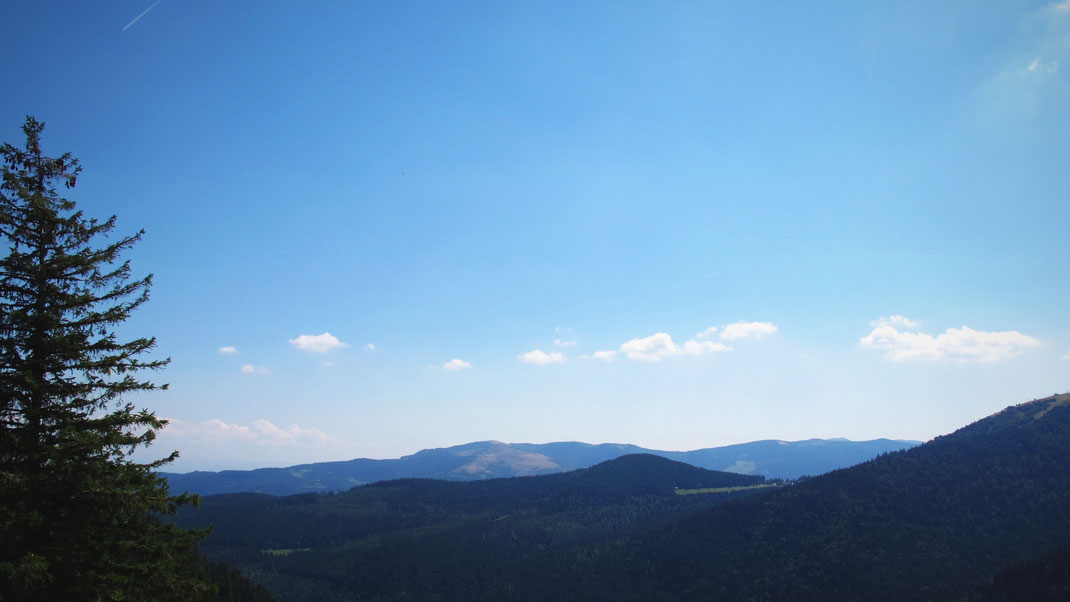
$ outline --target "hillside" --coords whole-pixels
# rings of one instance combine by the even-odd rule
[[[1070,543],[1025,560],[1008,565],[994,575],[992,579],[976,589],[968,598],[968,602],[1005,602],[1051,600],[1070,600]]]
[[[645,453],[657,455],[707,469],[790,479],[803,475],[815,475],[862,462],[884,453],[914,446],[918,442],[882,439],[861,441],[811,439],[794,442],[768,440],[683,452],[652,450],[625,444],[591,444],[576,442],[562,442],[543,444],[510,444],[494,441],[477,442],[446,448],[424,450],[402,458],[381,460],[363,459],[241,471],[165,473],[173,490],[209,495],[223,493],[256,492],[280,495],[309,492],[346,490],[354,486],[378,481],[405,478],[427,478],[447,480],[468,480],[548,474],[584,468],[628,454]]]
[[[696,513],[654,533],[630,541],[598,560],[578,566],[546,568],[559,578],[529,584],[533,597],[554,596],[553,582],[570,582],[569,593],[583,592],[579,582],[592,588],[583,595],[616,599],[786,599],[799,600],[864,599],[869,600],[952,599],[962,597],[1001,568],[1033,556],[1038,551],[1070,543],[1070,395],[1064,394],[1012,407],[917,448],[889,455],[762,496]]]
[[[1065,547],[1070,545],[1070,394],[1020,404],[913,449],[892,453],[797,484],[693,495],[675,495],[670,488],[718,488],[757,483],[756,477],[710,472],[650,455],[631,455],[584,470],[544,476],[464,482],[412,479],[384,482],[333,495],[309,494],[279,498],[254,494],[209,496],[202,509],[179,517],[185,525],[216,524],[218,529],[203,546],[208,555],[249,572],[283,599],[407,599],[528,600],[963,600],[973,592],[983,599],[1006,599],[1005,591],[1027,591],[1031,575],[1040,575],[1058,587],[1065,587]]]
[[[628,455],[585,469],[551,475],[462,482],[410,479],[379,482],[338,494],[305,494],[283,497],[249,493],[208,496],[199,509],[183,511],[176,520],[189,526],[215,525],[215,530],[201,548],[211,559],[222,560],[271,587],[280,600],[349,599],[357,595],[388,596],[402,583],[420,599],[437,592],[451,599],[470,597],[474,573],[455,583],[454,578],[476,570],[514,578],[517,567],[536,564],[541,556],[567,556],[591,546],[600,547],[641,529],[714,504],[771,489],[763,488],[703,495],[676,495],[676,488],[712,488],[749,487],[763,483],[762,477],[710,471],[651,455]],[[481,581],[478,587],[483,596],[508,585],[508,581]]]

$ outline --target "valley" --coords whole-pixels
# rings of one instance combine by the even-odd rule
[[[1018,405],[922,445],[885,454],[855,466],[795,482],[770,481],[761,476],[710,471],[651,454],[629,454],[583,469],[556,474],[459,482],[411,478],[379,482],[340,492],[276,496],[248,493],[207,496],[199,509],[182,510],[177,521],[191,527],[214,525],[214,531],[201,545],[206,556],[238,568],[285,600],[560,599],[606,600],[753,599],[832,600],[979,599],[1023,581],[1018,575],[1030,570],[1057,582],[1061,573],[1050,564],[1067,556],[1056,552],[1038,568],[1005,569],[1070,542],[1070,397],[1065,394]]]

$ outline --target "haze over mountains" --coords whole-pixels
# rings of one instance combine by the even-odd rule
[[[241,471],[164,473],[173,489],[207,495],[221,493],[254,492],[282,495],[308,492],[341,490],[376,481],[405,478],[426,478],[463,481],[505,477],[542,475],[584,468],[628,454],[646,453],[672,459],[706,469],[775,478],[792,479],[805,475],[816,475],[862,462],[882,454],[911,447],[921,442],[914,441],[879,439],[868,441],[851,441],[844,439],[811,439],[802,441],[766,440],[683,452],[654,450],[627,444],[591,444],[576,442],[537,444],[484,441],[444,448],[428,449],[397,459],[378,460],[363,459]]]
[[[202,548],[207,555],[241,569],[285,600],[365,599],[388,600],[948,600],[1034,600],[1070,590],[1066,550],[1070,542],[1070,393],[1017,405],[927,443],[795,484],[768,486],[761,477],[709,471],[651,455],[628,455],[582,470],[553,475],[461,482],[409,479],[382,482],[335,494],[306,494],[282,497],[247,493],[206,497],[201,508],[182,511],[180,524],[217,526]]]

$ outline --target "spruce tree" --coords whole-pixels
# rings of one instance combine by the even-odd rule
[[[53,159],[44,155],[40,146],[43,124],[28,116],[23,127],[26,147],[2,146],[3,181],[0,187],[0,232],[8,252],[0,262],[0,600],[139,600],[200,599],[207,586],[193,576],[196,542],[204,533],[180,529],[157,518],[197,499],[186,494],[172,496],[156,469],[178,457],[176,452],[157,462],[140,463],[130,458],[134,449],[150,444],[165,421],[131,403],[131,395],[166,388],[143,378],[145,373],[162,369],[170,360],[148,357],[156,342],[152,337],[120,340],[115,331],[147,299],[153,277],[133,278],[125,253],[141,239],[143,232],[109,239],[116,217],[101,221],[88,218],[57,191],[57,187],[73,188],[81,168],[69,153]]]

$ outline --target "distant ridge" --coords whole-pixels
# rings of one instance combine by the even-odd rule
[[[173,520],[188,527],[213,527],[200,549],[206,558],[224,560],[272,591],[279,601],[316,602],[327,600],[458,600],[489,599],[479,592],[494,592],[493,600],[515,600],[517,593],[500,590],[516,577],[499,571],[555,558],[569,562],[569,551],[583,551],[587,545],[606,545],[640,529],[650,528],[698,509],[774,490],[760,476],[711,471],[651,454],[625,455],[588,468],[540,476],[456,481],[412,478],[382,481],[335,494],[308,493],[282,497],[253,493],[207,495],[199,507],[181,509]],[[383,584],[401,583],[398,590],[383,590]],[[680,495],[680,489],[704,492]],[[579,599],[565,595],[546,599]],[[461,586],[453,578],[464,574]]]
[[[804,475],[816,475],[863,462],[882,454],[912,447],[920,443],[915,441],[880,439],[865,441],[811,439],[795,442],[768,440],[683,452],[654,450],[628,444],[565,442],[540,444],[482,441],[444,448],[428,449],[397,459],[359,459],[240,471],[164,473],[173,490],[209,495],[223,493],[253,492],[281,495],[321,491],[337,491],[372,482],[405,478],[426,478],[461,481],[505,477],[543,475],[585,468],[628,454],[652,454],[707,469],[776,478],[792,479]]]
[[[183,510],[175,520],[186,526],[217,525],[201,548],[208,557],[222,559],[258,578],[281,599],[312,602],[329,599],[408,600],[666,600],[908,601],[1066,600],[1070,580],[1070,393],[1015,405],[927,443],[795,483],[769,483],[760,476],[711,471],[650,454],[627,455],[584,469],[535,477],[451,481],[414,478],[380,482],[337,494],[303,494],[281,497],[246,492],[206,497],[200,508]]]

